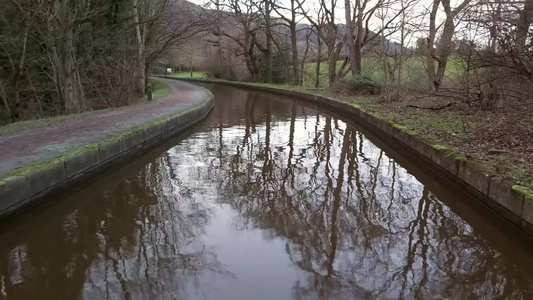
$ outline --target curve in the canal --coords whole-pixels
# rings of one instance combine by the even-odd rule
[[[99,299],[108,298],[139,299],[440,299],[481,299],[533,299],[533,245],[530,239],[463,191],[404,153],[399,153],[354,123],[322,109],[285,98],[232,87],[206,85],[215,95],[215,108],[206,121],[122,168],[108,173],[0,227],[0,299]]]

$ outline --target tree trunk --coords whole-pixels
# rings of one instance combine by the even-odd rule
[[[328,68],[329,84],[330,88],[332,86],[336,79],[336,64],[337,56],[335,52],[335,49],[330,49],[332,48],[328,47]]]
[[[360,74],[360,70],[357,69],[357,68],[354,39],[353,31],[353,27],[351,13],[351,5],[350,0],[345,0],[345,15],[347,31],[348,56],[351,63],[351,72],[354,77]]]
[[[273,64],[272,41],[271,20],[270,15],[271,9],[270,4],[270,0],[265,0],[265,11],[266,33],[266,54],[265,52],[266,60],[266,76],[265,80],[268,84],[273,82]]]
[[[304,51],[303,55],[300,61],[300,71],[299,75],[300,75],[299,81],[299,85],[303,85],[304,80],[305,68],[306,61],[308,56],[309,48],[309,41],[311,34],[308,32],[306,36],[306,47]]]
[[[291,1],[291,6],[292,10],[291,15],[292,16],[290,24],[291,45],[292,51],[292,64],[294,80],[294,85],[300,85],[301,83],[299,71],[299,67],[298,50],[297,43],[296,20],[296,13],[294,5],[294,1]]]
[[[337,36],[337,32],[335,24],[331,23],[328,26],[328,33],[326,44],[328,52],[328,72],[329,86],[331,87],[336,80],[337,79],[336,74],[336,62],[338,57],[336,44]]]
[[[318,45],[316,61],[315,80],[315,88],[318,88],[320,85],[320,72],[322,53],[322,41],[319,35],[317,35],[317,41]]]
[[[428,77],[428,85],[429,91],[433,93],[436,92],[435,87],[435,74],[434,45],[436,33],[436,17],[440,3],[440,0],[434,0],[432,9],[430,13],[429,35],[427,39],[426,60],[426,70]]]
[[[135,26],[137,46],[137,54],[138,68],[139,76],[137,85],[137,89],[140,94],[144,96],[146,92],[146,84],[145,86],[146,79],[146,75],[145,68],[146,64],[145,49],[145,41],[143,38],[143,33],[142,33],[139,13],[138,0],[133,0],[133,15]]]
[[[254,51],[254,45],[252,37],[250,35],[249,31],[245,31],[244,43],[245,51],[244,55],[245,57],[245,61],[251,77],[252,82],[253,81],[258,81],[259,77],[259,68],[257,64],[257,59],[256,55]]]
[[[357,75],[361,75],[362,73],[362,43],[363,35],[362,20],[363,16],[359,16],[357,23],[357,36],[354,42],[354,62],[352,62],[352,69],[356,76]]]
[[[50,48],[52,64],[55,75],[55,82],[56,88],[60,101],[64,103],[65,113],[70,114],[81,112],[82,104],[82,86],[77,69],[77,61],[75,56],[73,28],[68,28],[64,33],[62,39],[58,39]]]
[[[454,19],[456,15],[456,11],[451,11],[450,6],[450,0],[441,0],[446,14],[446,18],[444,24],[443,31],[438,43],[436,51],[438,66],[436,72],[434,76],[434,84],[433,88],[435,92],[438,92],[443,82],[445,75],[445,71],[447,64],[448,59],[451,54],[452,50],[452,42],[455,31]]]
[[[517,31],[516,38],[516,47],[518,53],[522,52],[529,34],[529,30],[532,18],[533,10],[533,0],[525,0],[524,8],[520,11],[520,15],[518,21]]]

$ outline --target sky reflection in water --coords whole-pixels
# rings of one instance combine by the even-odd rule
[[[454,298],[530,298],[533,287],[531,270],[517,265],[510,254],[487,240],[487,230],[477,229],[462,218],[481,219],[475,212],[461,209],[461,217],[408,171],[367,138],[361,131],[337,118],[297,103],[233,88],[213,87],[218,105],[207,121],[186,135],[52,205],[39,208],[13,226],[4,226],[0,235],[0,298],[15,299],[253,299]],[[452,204],[462,199],[446,199]]]

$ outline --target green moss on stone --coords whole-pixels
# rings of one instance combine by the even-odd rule
[[[13,172],[8,173],[5,177],[18,176],[26,177],[30,174],[36,171],[45,169],[57,164],[62,164],[64,160],[63,157],[55,157],[46,160],[40,161],[34,164],[27,166],[15,169]]]
[[[441,151],[447,151],[451,150],[447,147],[443,145],[436,144],[432,146],[435,149]]]
[[[393,121],[389,121],[389,125],[390,123],[392,127],[396,129],[404,131],[405,130],[407,130],[407,127],[404,126],[397,123]]]
[[[61,159],[67,159],[71,157],[73,157],[83,152],[93,150],[98,150],[99,147],[97,143],[93,143],[84,146],[73,149],[72,149],[61,154]]]
[[[396,129],[404,132],[408,134],[408,135],[415,136],[419,134],[417,131],[409,129],[408,127],[401,125],[393,121],[389,121],[389,123],[392,127]]]
[[[350,105],[360,110],[364,110],[363,109],[360,105],[352,103],[349,103]]]
[[[519,185],[515,185],[511,188],[515,191],[521,194],[526,198],[533,200],[533,190],[527,187]]]
[[[470,160],[466,157],[462,156],[456,156],[455,159],[457,161],[466,162]]]

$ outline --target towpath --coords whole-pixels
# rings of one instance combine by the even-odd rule
[[[0,136],[0,177],[11,172],[17,168],[28,166],[41,160],[50,159],[68,151],[135,128],[155,120],[165,118],[187,110],[204,102],[208,96],[207,91],[185,82],[167,79],[157,79],[165,83],[172,88],[172,93],[164,98],[149,103],[136,105],[98,114],[88,115],[79,119],[70,120],[42,128],[36,128],[5,136]]]

